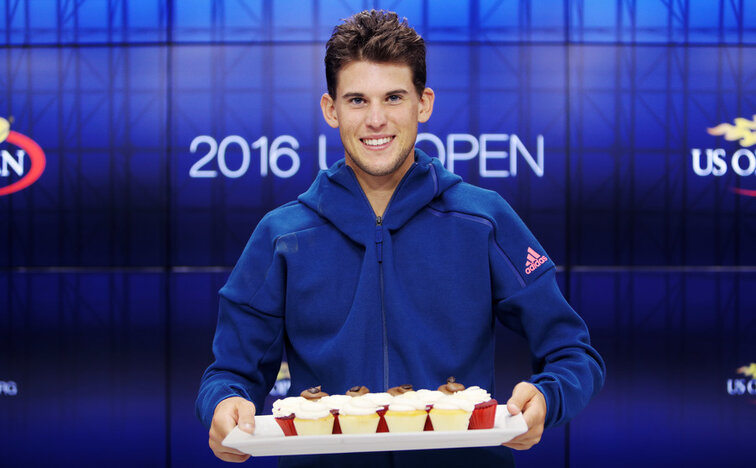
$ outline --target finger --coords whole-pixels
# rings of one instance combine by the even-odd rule
[[[526,450],[530,448],[539,442],[540,442],[540,434],[536,434],[528,432],[528,433],[518,436],[506,443],[502,444],[502,445],[518,450]]]
[[[526,382],[521,382],[514,387],[512,395],[507,402],[507,409],[512,416],[520,413],[531,398],[536,395],[537,390],[535,386]]]
[[[255,423],[254,416],[255,412],[255,408],[254,404],[248,401],[241,401],[237,406],[238,417],[237,424],[241,430],[250,434],[254,433]]]
[[[211,424],[211,433],[215,433],[218,439],[222,440],[236,425],[236,410],[225,410],[221,412],[216,412]]]
[[[229,453],[216,453],[217,458],[227,462],[239,463],[244,462],[251,456],[247,454],[240,455]]]

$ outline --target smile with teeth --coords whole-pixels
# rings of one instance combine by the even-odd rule
[[[393,137],[382,137],[384,138],[373,139],[365,138],[361,140],[365,145],[370,146],[380,146],[388,143],[392,141]]]

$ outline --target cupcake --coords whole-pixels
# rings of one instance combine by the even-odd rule
[[[426,411],[429,413],[432,408],[434,403],[444,396],[442,392],[435,390],[420,389],[416,391],[415,396],[426,404]],[[432,431],[433,427],[431,419],[427,417],[425,425],[424,431]]]
[[[474,407],[473,403],[462,398],[457,398],[450,396],[437,400],[428,414],[432,422],[434,431],[460,431],[467,430]]]
[[[341,426],[341,430],[343,434],[357,434],[376,433],[380,418],[377,412],[378,406],[368,399],[362,396],[356,397],[348,397],[351,399],[339,410],[339,418]]]
[[[461,384],[456,381],[455,377],[452,376],[447,379],[447,383],[439,387],[438,390],[447,395],[451,395],[457,392],[464,390],[465,386]]]
[[[472,386],[453,395],[458,398],[462,398],[472,402],[475,406],[470,420],[469,429],[490,429],[494,426],[496,410],[498,404],[497,400],[493,399],[489,393],[477,386]]]
[[[372,402],[375,403],[378,408],[377,412],[380,418],[377,431],[378,433],[388,432],[388,427],[385,420],[385,414],[390,404],[394,397],[390,394],[386,392],[380,393],[368,393],[364,395],[364,398],[368,399]]]
[[[424,430],[425,425],[428,415],[425,402],[415,397],[413,392],[394,397],[384,416],[387,426],[389,432],[420,432]]]
[[[297,434],[294,424],[294,411],[301,401],[306,401],[301,397],[287,397],[287,398],[276,400],[273,404],[272,412],[275,420],[281,428],[285,436],[293,436]]]
[[[340,419],[340,410],[352,397],[345,395],[330,395],[321,398],[318,402],[326,405],[331,413],[334,417],[334,421],[333,434],[341,434]]]
[[[312,435],[327,435],[333,433],[334,417],[327,406],[319,402],[307,400],[301,401],[295,411],[294,424],[297,434],[301,436]]]

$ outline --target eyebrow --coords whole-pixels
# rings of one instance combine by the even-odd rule
[[[358,92],[349,92],[342,95],[342,98],[345,99],[355,98],[356,97],[363,98],[366,96],[362,93]],[[396,95],[407,95],[408,91],[404,89],[396,89],[385,93],[385,96]]]

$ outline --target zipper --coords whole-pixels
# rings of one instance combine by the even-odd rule
[[[389,368],[388,345],[386,318],[384,295],[384,283],[382,257],[382,236],[383,234],[382,217],[377,215],[376,220],[376,248],[379,272],[380,299],[381,305],[381,312],[383,339],[383,360],[384,392],[389,388]]]
[[[384,364],[383,368],[384,384],[384,391],[388,390],[389,386],[389,367],[388,344],[385,303],[384,298],[384,283],[382,257],[383,257],[383,221],[397,193],[410,174],[418,166],[416,161],[405,174],[392,195],[384,211],[384,216],[375,216],[375,230],[376,258],[379,270],[379,277],[381,312],[383,339],[383,356]],[[365,193],[358,181],[354,172],[350,170],[350,172],[354,178],[371,212],[372,208]]]

